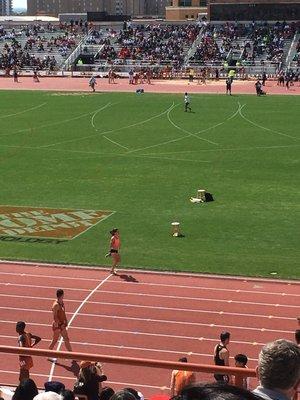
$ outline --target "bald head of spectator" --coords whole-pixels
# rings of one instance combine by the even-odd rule
[[[36,396],[35,396],[33,400],[62,400],[62,396],[54,392],[45,392],[41,393]]]
[[[261,386],[255,389],[254,392],[267,400],[279,398],[285,398],[289,399],[293,397],[300,380],[300,347],[291,341],[282,339],[266,344],[262,349],[259,356],[257,371]]]

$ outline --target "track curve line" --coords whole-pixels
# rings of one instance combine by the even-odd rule
[[[243,105],[243,107],[240,107],[239,112],[240,116],[246,121],[250,124],[256,127],[269,132],[275,134],[293,139],[298,140],[299,140],[298,138],[281,132],[268,128],[253,121],[247,118],[242,112],[242,108],[246,105]]]
[[[44,102],[46,103],[43,103],[37,106],[26,109],[22,111],[11,114],[0,116],[0,119],[8,118],[9,117],[15,116],[26,113],[27,112],[35,110],[40,108],[46,105],[48,103]]]
[[[113,133],[136,126],[145,124],[146,123],[167,113],[169,109],[172,105],[169,107],[164,111],[149,118],[142,121],[140,121],[136,123],[128,125],[118,128],[97,133],[78,138],[68,140],[57,143],[55,144],[61,144],[74,142],[83,140],[88,139],[94,137],[100,137],[106,135],[110,133]],[[94,126],[93,128],[97,131],[99,129]]]
[[[50,123],[43,125],[35,127],[27,128],[16,131],[17,132],[8,133],[0,135],[0,137],[6,136],[10,136],[38,129],[41,129],[66,123],[79,119],[83,118],[92,114],[98,110],[95,110],[90,112],[78,115],[74,117],[67,119]],[[47,146],[49,145],[47,145],[45,146],[39,146],[39,148],[43,148]]]
[[[164,142],[158,143],[154,145],[148,146],[143,148],[139,148],[131,151],[130,153],[133,152],[145,150],[161,146],[179,141],[190,137],[191,136],[190,133],[186,135],[178,138],[169,140]],[[227,122],[232,119],[238,114],[241,107],[239,103],[237,110],[231,115],[223,121],[217,124],[199,131],[194,134],[197,135],[205,132],[215,128],[226,123]],[[189,132],[187,131],[183,130],[186,132]],[[176,106],[172,107],[175,108],[175,107]]]
[[[91,291],[90,292],[80,304],[79,306],[73,314],[68,323],[68,325],[67,329],[69,328],[76,317],[79,313],[82,308],[85,304],[90,298],[112,275],[110,274],[105,278]],[[53,377],[55,367],[55,363],[53,363],[50,370],[49,377],[49,381],[51,381]],[[61,347],[63,340],[62,336],[59,340],[58,345],[56,350],[59,351]]]

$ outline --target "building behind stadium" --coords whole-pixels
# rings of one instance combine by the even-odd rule
[[[300,1],[294,0],[256,0],[252,1],[248,0],[172,0],[171,4],[166,7],[166,19],[171,21],[188,20],[195,20],[205,16],[212,21],[263,21],[267,20],[272,21],[285,20],[300,21]]]
[[[129,15],[135,17],[144,17],[149,16],[164,17],[166,4],[169,4],[169,0],[75,0],[27,0],[28,7],[27,12],[28,15],[48,15],[57,17],[58,14],[69,13],[77,14],[75,13],[98,12],[105,12],[110,15]]]
[[[0,0],[0,15],[3,16],[7,15],[11,15],[12,9],[12,0]]]

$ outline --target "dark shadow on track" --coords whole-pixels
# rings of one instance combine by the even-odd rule
[[[131,275],[121,274],[117,274],[117,276],[118,276],[123,280],[127,282],[129,282],[138,283],[139,281]]]

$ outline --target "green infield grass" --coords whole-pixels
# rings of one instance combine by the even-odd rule
[[[300,278],[299,220],[300,190],[299,164],[300,136],[300,98],[296,96],[257,96],[191,95],[192,113],[183,111],[183,95],[119,93],[95,94],[75,94],[40,92],[2,91],[0,96],[0,118],[1,206],[16,206],[78,210],[107,210],[113,212],[71,240],[45,243],[25,239],[31,236],[28,232],[21,235],[23,224],[36,227],[27,214],[14,214],[20,224],[12,223],[5,210],[0,211],[0,258],[5,259],[33,260],[94,265],[106,265],[110,262],[104,256],[108,249],[110,228],[120,228],[122,243],[122,266],[153,269],[292,278]],[[203,204],[192,204],[189,199],[196,196],[197,189],[205,189],[213,194],[215,201]],[[180,221],[183,238],[175,238],[170,235],[172,221]]]

